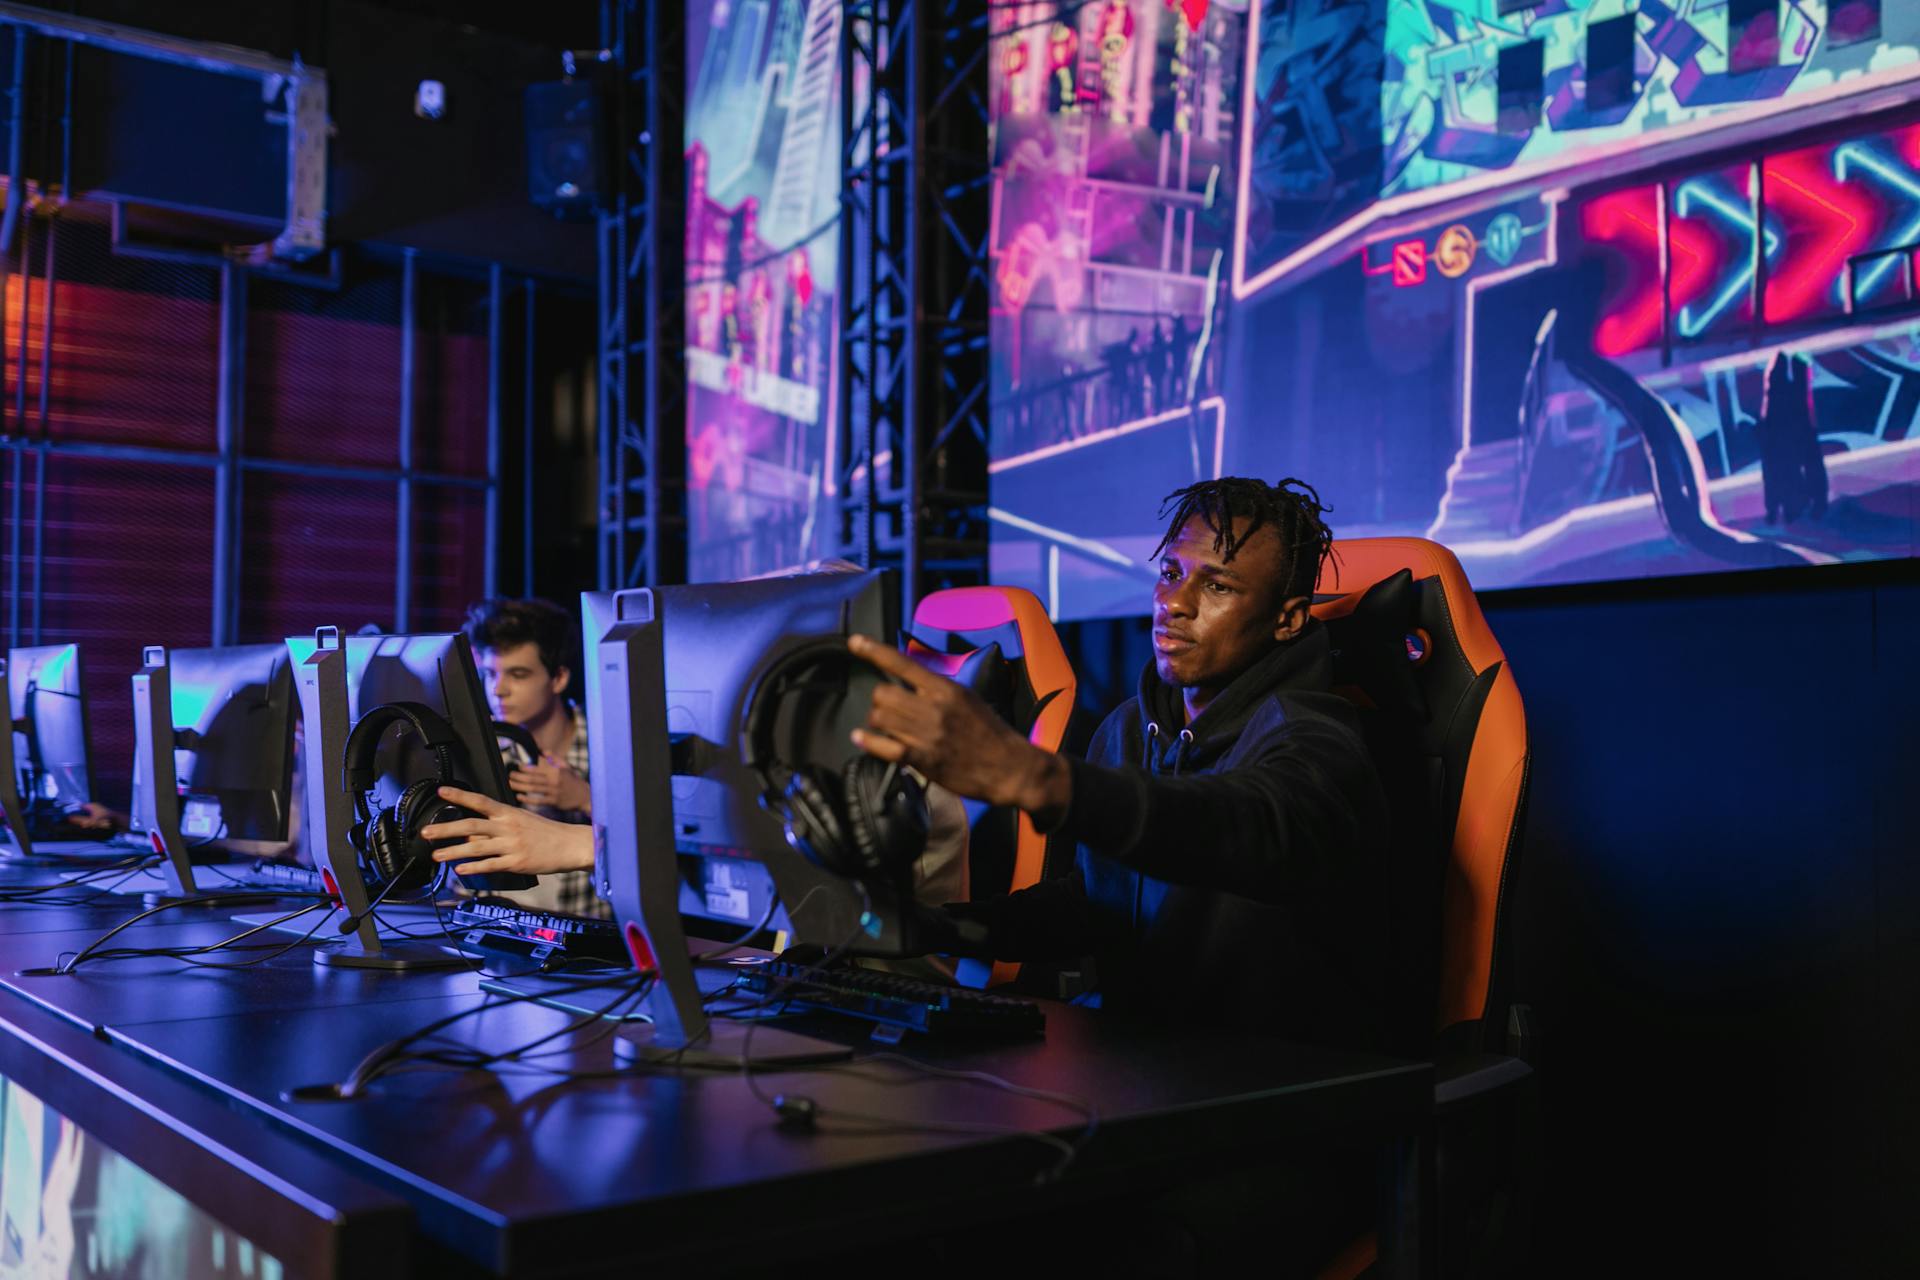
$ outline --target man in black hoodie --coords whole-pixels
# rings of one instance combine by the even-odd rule
[[[1082,762],[1036,749],[969,692],[879,645],[856,639],[854,651],[904,682],[880,689],[857,745],[881,759],[905,762],[960,795],[1025,810],[1043,831],[1065,833],[1079,845],[1075,873],[987,902],[949,906],[950,922],[931,921],[937,944],[1014,960],[1059,960],[1092,954],[1104,1005],[1175,1021],[1197,1020],[1330,1043],[1383,1048],[1395,1042],[1387,967],[1386,800],[1350,703],[1331,691],[1331,655],[1326,632],[1307,610],[1332,538],[1313,488],[1225,477],[1173,493],[1153,600],[1153,660],[1142,673],[1138,699],[1105,719]]]

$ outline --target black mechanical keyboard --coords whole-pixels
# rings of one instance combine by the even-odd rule
[[[543,912],[511,903],[475,899],[462,901],[451,913],[450,931],[470,946],[548,964],[572,960],[591,960],[628,967],[633,963],[615,921]]]
[[[210,874],[196,878],[202,890],[212,892],[233,888],[256,889],[272,892],[306,895],[327,895],[329,891],[321,872],[315,869],[261,858],[251,863],[208,869]]]
[[[848,966],[816,969],[804,964],[776,959],[743,968],[740,983],[746,990],[762,994],[778,994],[790,1007],[831,1011],[937,1037],[1023,1037],[1044,1035],[1045,1019],[1038,1005],[1028,1000],[915,979],[882,971]]]

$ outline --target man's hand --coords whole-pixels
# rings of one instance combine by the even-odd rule
[[[589,782],[572,768],[558,761],[552,755],[543,755],[538,764],[517,767],[510,773],[509,782],[523,805],[553,808],[565,812],[584,812],[590,810],[591,796]]]
[[[863,750],[885,761],[904,763],[960,796],[1025,810],[1046,830],[1066,812],[1071,796],[1071,774],[1064,759],[1030,744],[970,690],[930,672],[892,648],[857,635],[848,641],[852,653],[902,682],[877,687],[865,728],[854,731],[853,742]]]
[[[475,812],[478,817],[428,825],[419,833],[430,841],[459,840],[463,842],[433,851],[435,861],[461,863],[453,869],[462,876],[510,872],[539,875],[577,869],[591,869],[594,861],[591,826],[559,822],[457,787],[443,786],[437,790],[441,798]]]
[[[77,829],[91,831],[114,831],[125,830],[128,824],[125,816],[99,803],[90,801],[65,815],[65,822]]]

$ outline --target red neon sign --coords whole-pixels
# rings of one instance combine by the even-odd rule
[[[1392,276],[1395,287],[1406,287],[1421,284],[1426,280],[1426,244],[1421,239],[1397,242],[1392,249]]]
[[[1851,257],[1871,247],[1880,227],[1874,199],[1861,183],[1838,181],[1833,174],[1830,145],[1765,158],[1762,164],[1762,187],[1767,218],[1783,232],[1784,242],[1779,258],[1771,265],[1763,296],[1763,317],[1769,324],[1839,312],[1842,304],[1836,286]]]
[[[1607,243],[1619,251],[1614,264],[1623,279],[1608,289],[1592,338],[1596,353],[1607,356],[1621,355],[1645,347],[1658,339],[1663,319],[1659,270],[1658,188],[1647,186],[1608,193],[1587,203],[1580,212],[1582,237],[1590,243]]]

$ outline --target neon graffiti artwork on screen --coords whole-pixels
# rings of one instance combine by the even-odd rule
[[[1246,0],[1097,0],[1093,3],[996,5],[990,21],[988,81],[992,128],[991,501],[993,577],[1034,589],[1058,617],[1113,611],[1141,599],[1148,539],[1142,521],[1168,486],[1215,475],[1232,407],[1220,388],[1233,220],[1236,106],[1245,47]]]
[[[1033,589],[1064,619],[1140,612],[1160,496],[1208,473],[1307,477],[1330,502],[1337,536],[1425,536],[1450,546],[1480,589],[1907,557],[1920,552],[1920,153],[1920,6],[1810,0],[1529,4],[1505,0],[1269,0],[1206,7],[1203,39],[1231,101],[1181,141],[1177,95],[1161,113],[1117,108],[1136,133],[1117,146],[1113,95],[1159,65],[1177,6],[1161,1],[996,13],[1020,48],[995,47],[993,577]],[[1198,283],[1203,255],[1187,258],[1181,192],[1191,192],[1195,249],[1221,227],[1221,289]],[[1187,346],[1159,338],[1188,297],[1201,300]],[[1159,340],[1188,377],[1162,394]],[[1221,154],[1202,181],[1169,160]]]
[[[1761,4],[1602,0],[1547,5],[1506,0],[1386,0],[1386,57],[1381,92],[1382,194],[1407,192],[1528,165],[1570,151],[1598,147],[1742,108],[1780,102],[1849,77],[1889,70],[1915,60],[1920,42],[1920,13],[1912,5],[1861,0],[1782,0]],[[1514,50],[1533,45],[1541,71],[1522,86],[1501,83],[1503,70],[1512,78]]]
[[[687,450],[689,574],[694,581],[731,579],[802,563],[822,556],[823,504],[833,500],[833,433],[837,338],[840,44],[845,11],[838,0],[700,0],[689,7],[687,30]]]

